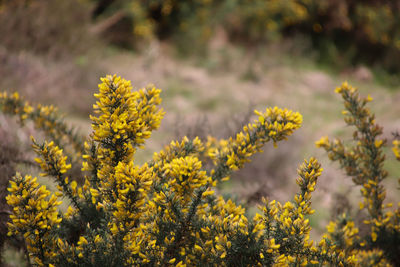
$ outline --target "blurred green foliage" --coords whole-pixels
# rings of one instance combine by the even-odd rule
[[[58,48],[63,45],[71,50],[77,49],[74,43],[91,44],[90,40],[91,32],[103,33],[104,39],[126,47],[131,48],[155,39],[170,39],[184,52],[196,53],[200,50],[206,50],[212,39],[221,31],[225,33],[227,41],[253,48],[284,39],[293,40],[293,46],[297,46],[299,42],[305,38],[311,49],[317,52],[319,61],[342,67],[364,64],[373,67],[383,67],[389,75],[396,73],[400,68],[400,0],[371,0],[363,1],[341,0],[194,0],[187,1],[169,0],[78,0],[70,1],[48,0],[41,1],[35,0],[0,0],[0,34],[8,37],[2,38],[1,45],[14,50],[32,45],[37,52],[52,50],[52,54],[62,54]],[[95,25],[91,28],[83,27],[90,18],[90,14]]]
[[[223,28],[231,42],[249,44],[263,44],[283,38],[290,38],[301,35],[311,39],[311,48],[319,50],[320,60],[332,62],[343,61],[347,64],[367,64],[371,66],[377,65],[382,66],[391,73],[399,70],[400,48],[400,1],[383,1],[369,0],[365,1],[335,0],[320,1],[316,0],[196,0],[189,1],[164,0],[87,0],[93,2],[95,6],[93,15],[96,19],[104,18],[121,11],[131,23],[131,32],[135,37],[135,42],[157,38],[164,39],[169,37],[184,43],[193,50],[195,45],[206,45],[213,36],[217,28]]]

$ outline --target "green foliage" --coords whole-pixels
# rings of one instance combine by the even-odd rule
[[[392,74],[399,69],[400,47],[400,8],[399,1],[359,1],[341,0],[337,1],[299,0],[251,0],[229,0],[219,1],[211,0],[197,1],[157,0],[148,1],[138,0],[118,0],[116,1],[94,1],[102,15],[108,16],[122,11],[130,20],[132,24],[132,31],[137,40],[158,37],[163,39],[172,37],[179,44],[187,44],[182,46],[191,52],[197,46],[206,47],[218,27],[224,29],[231,40],[242,43],[260,44],[286,37],[306,36],[311,42],[313,48],[318,50],[321,61],[327,61],[331,63],[337,63],[339,56],[344,64],[353,64],[357,63],[382,66]]]
[[[0,4],[0,34],[7,37],[0,40],[0,44],[10,51],[29,50],[39,54],[46,54],[56,58],[65,58],[85,52],[100,42],[93,37],[93,32],[103,32],[103,38],[127,47],[131,47],[153,38],[172,39],[181,51],[191,52],[206,51],[208,45],[218,29],[222,29],[231,41],[244,44],[262,44],[285,38],[305,37],[312,47],[317,50],[321,62],[334,63],[340,66],[358,64],[366,64],[372,67],[383,66],[389,77],[399,71],[400,47],[400,1],[370,1],[331,0],[326,1],[310,0],[251,0],[225,0],[221,1],[211,0],[182,1],[174,0],[75,0],[71,1],[49,0],[42,1],[34,0],[22,0],[16,1],[2,0]],[[91,10],[95,25],[91,25]],[[390,79],[396,81],[396,77]]]
[[[97,116],[91,116],[93,131],[85,143],[82,158],[82,175],[85,181],[80,186],[70,172],[71,166],[63,152],[63,142],[55,142],[64,136],[73,144],[75,139],[70,131],[60,131],[60,124],[53,124],[55,141],[41,143],[33,141],[33,147],[38,156],[36,161],[44,173],[40,175],[53,177],[58,186],[56,192],[52,193],[37,183],[36,178],[18,174],[11,180],[7,200],[12,209],[9,235],[21,235],[26,243],[32,265],[43,266],[259,266],[398,266],[398,248],[400,232],[400,208],[394,212],[384,211],[390,205],[383,204],[385,192],[381,182],[387,175],[383,168],[382,148],[386,143],[378,137],[382,130],[375,123],[373,116],[365,106],[370,99],[359,98],[355,89],[345,84],[336,91],[344,97],[346,111],[346,122],[357,127],[354,139],[359,143],[349,149],[339,141],[330,142],[326,137],[317,143],[325,148],[333,160],[338,160],[354,182],[362,187],[363,202],[361,208],[368,212],[369,218],[363,222],[370,230],[362,235],[348,215],[341,216],[334,222],[330,222],[320,242],[311,241],[309,217],[315,212],[311,207],[311,197],[323,169],[315,158],[307,159],[299,168],[296,182],[300,189],[291,201],[282,204],[274,200],[264,200],[259,212],[252,218],[246,217],[244,208],[218,195],[215,189],[218,183],[228,180],[233,171],[243,167],[253,154],[260,152],[264,144],[271,141],[275,144],[285,139],[301,126],[302,115],[286,109],[268,108],[263,112],[256,111],[257,119],[245,126],[235,137],[219,140],[211,137],[204,143],[198,138],[174,141],[142,166],[134,163],[134,154],[159,126],[164,113],[160,108],[160,90],[152,86],[133,92],[130,82],[113,75],[102,79],[94,108]],[[27,102],[20,102],[19,95],[2,93],[0,97],[0,108],[4,112],[36,121],[49,121],[49,114],[35,111]],[[59,210],[61,196],[68,199],[71,204],[65,214]],[[393,150],[398,157],[399,142],[395,141]],[[71,146],[80,157],[80,146]],[[37,126],[48,131],[46,122]]]

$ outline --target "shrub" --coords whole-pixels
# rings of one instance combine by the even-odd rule
[[[299,35],[304,36],[311,41],[312,47],[317,49],[321,60],[343,65],[362,64],[382,66],[391,73],[395,73],[399,70],[400,46],[399,15],[400,9],[399,1],[377,1],[373,0],[365,1],[337,0],[322,1],[314,0],[288,0],[284,1],[272,0],[205,1],[178,1],[174,0],[162,1],[158,0],[148,1],[135,0],[97,1],[91,0],[97,3],[97,11],[108,15],[120,12],[130,19],[131,29],[125,38],[130,39],[133,31],[136,40],[158,37],[163,39],[178,36],[174,41],[189,51],[193,51],[196,46],[204,47],[213,35],[217,26],[224,29],[232,41],[247,44],[264,44],[284,37],[295,38]],[[124,23],[121,28],[126,27]]]
[[[397,267],[400,263],[400,258],[398,253],[400,250],[400,207],[394,212],[384,210],[392,206],[393,203],[383,204],[387,192],[381,182],[389,175],[384,169],[384,164],[385,156],[382,150],[387,140],[379,138],[382,133],[382,127],[376,124],[375,117],[365,105],[373,99],[371,97],[361,98],[358,94],[357,90],[346,83],[341,86],[335,90],[340,94],[344,100],[345,108],[343,112],[347,124],[356,128],[353,134],[353,139],[356,145],[346,145],[339,139],[330,142],[326,136],[316,143],[318,147],[324,148],[328,153],[329,158],[334,161],[339,161],[340,166],[353,181],[355,185],[361,186],[361,192],[363,199],[360,203],[360,210],[365,210],[368,214],[368,219],[363,221],[363,224],[368,226],[369,230],[366,236],[357,236],[356,246],[373,250],[380,249],[382,254]],[[398,160],[399,158],[399,140],[393,142],[393,150]],[[330,223],[331,231],[335,232],[337,225]]]
[[[22,127],[27,121],[32,121],[35,129],[42,131],[46,137],[51,139],[58,145],[63,147],[65,152],[76,165],[73,169],[75,176],[80,174],[81,157],[85,150],[82,138],[74,128],[70,127],[66,124],[64,122],[56,107],[43,105],[32,106],[29,102],[24,100],[18,93],[9,94],[6,92],[0,94],[0,103],[2,111],[7,114],[15,116],[18,116],[18,121]],[[74,179],[81,181],[80,175]]]
[[[273,197],[279,195],[279,189],[284,190],[284,185],[288,183],[293,175],[292,165],[300,154],[299,145],[304,140],[298,135],[294,135],[286,143],[281,143],[279,149],[263,149],[263,153],[259,153],[251,158],[251,162],[236,172],[232,173],[231,178],[232,183],[229,187],[229,194],[234,195],[237,200],[243,201],[244,207],[248,205],[260,204],[263,197]],[[233,136],[243,128],[247,124],[254,114],[251,103],[244,112],[231,115],[213,122],[206,117],[200,117],[195,119],[191,118],[187,121],[178,115],[173,123],[175,132],[172,138],[177,141],[185,136],[192,140],[197,137],[202,141],[211,141],[210,135],[217,139]],[[210,162],[202,158],[202,164],[206,169]]]
[[[217,21],[215,16],[221,9],[220,7],[227,4],[223,2],[219,3],[215,1],[180,1],[174,0],[162,1],[158,0],[146,1],[133,1],[129,0],[109,1],[101,1],[91,0],[97,4],[94,13],[94,17],[101,17],[105,15],[111,15],[122,11],[131,19],[132,25],[132,32],[136,37],[145,39],[157,36],[161,38],[169,37],[173,33],[181,32],[190,33],[194,31],[198,33],[197,39],[202,36],[203,40],[209,38],[211,33],[211,26]]]
[[[33,139],[33,148],[39,156],[36,160],[44,173],[40,175],[53,177],[58,185],[58,192],[51,193],[31,176],[18,174],[11,180],[7,202],[12,208],[9,235],[22,235],[26,242],[32,264],[54,266],[159,266],[293,266],[303,265],[316,266],[386,266],[397,263],[395,251],[398,244],[400,211],[383,213],[383,188],[380,183],[383,177],[381,149],[384,143],[375,138],[380,132],[365,106],[367,101],[356,97],[355,90],[345,84],[336,91],[343,95],[349,115],[346,120],[360,128],[360,143],[352,153],[339,146],[340,142],[329,143],[325,138],[317,144],[326,148],[330,154],[342,151],[350,164],[344,163],[349,175],[355,176],[355,182],[362,185],[364,207],[369,213],[370,219],[365,222],[371,226],[369,236],[360,236],[352,220],[344,215],[328,225],[326,234],[316,243],[310,239],[309,217],[314,211],[311,207],[311,196],[322,169],[316,158],[307,159],[299,168],[297,182],[299,190],[292,201],[282,204],[274,200],[266,200],[254,218],[248,218],[244,208],[216,194],[213,189],[218,183],[228,180],[232,172],[242,167],[254,153],[260,152],[264,143],[271,141],[276,144],[291,135],[302,123],[301,114],[284,109],[267,108],[265,112],[256,112],[258,118],[234,137],[226,140],[209,139],[205,144],[197,138],[172,142],[145,164],[139,166],[133,162],[135,150],[142,147],[153,131],[159,127],[164,112],[158,107],[161,102],[159,89],[152,86],[133,92],[130,82],[113,75],[102,79],[94,108],[97,116],[91,116],[93,131],[85,143],[82,166],[85,182],[81,186],[68,174],[71,166],[62,149],[53,142],[38,143]],[[2,109],[12,113],[25,113],[17,107],[11,108],[15,96],[2,93],[0,100]],[[67,198],[70,204],[65,213],[59,211],[60,197]],[[201,159],[212,159],[213,166],[205,170]],[[395,147],[398,154],[398,142]]]

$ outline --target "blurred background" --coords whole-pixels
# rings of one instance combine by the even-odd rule
[[[147,147],[136,156],[136,162],[143,163],[169,142],[186,136],[206,138],[209,134],[223,139],[233,135],[252,118],[253,110],[274,106],[299,111],[304,117],[303,127],[275,149],[268,143],[264,153],[254,157],[253,161],[220,188],[221,193],[231,197],[249,208],[249,213],[254,213],[263,196],[283,201],[290,200],[297,188],[295,182],[297,165],[304,159],[314,155],[322,162],[324,170],[314,195],[314,207],[317,211],[310,220],[317,239],[326,224],[335,215],[346,210],[357,216],[359,191],[335,164],[331,163],[323,151],[315,148],[314,142],[324,135],[350,140],[353,129],[346,127],[341,115],[342,101],[333,91],[345,80],[359,88],[361,95],[371,94],[374,99],[369,108],[377,114],[377,122],[384,127],[384,136],[391,142],[394,132],[400,129],[400,1],[396,0],[217,0],[0,0],[0,90],[17,91],[32,103],[54,104],[59,107],[67,122],[77,126],[82,135],[90,134],[91,127],[89,117],[100,77],[114,73],[132,81],[133,88],[138,89],[150,83],[162,89],[163,105],[166,114],[161,127],[147,143]],[[10,158],[15,159],[15,168],[35,173],[37,169],[18,162],[31,161],[34,155],[29,154],[29,135],[37,135],[29,123],[21,129],[12,118],[0,114],[1,168],[9,165]],[[388,201],[399,201],[397,179],[400,175],[400,170],[388,148],[386,167],[391,175],[385,181],[388,191]],[[8,247],[3,254],[5,266],[20,266],[23,253]],[[41,181],[51,187],[51,181]]]

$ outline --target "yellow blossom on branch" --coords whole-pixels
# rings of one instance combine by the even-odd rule
[[[11,221],[8,225],[9,229],[9,235],[22,234],[27,242],[27,246],[30,257],[41,266],[50,262],[51,258],[57,254],[56,242],[56,237],[50,233],[57,228],[62,220],[57,209],[61,203],[56,196],[50,193],[45,186],[39,186],[37,179],[28,175],[24,177],[18,174],[10,181],[11,187],[8,189],[11,194],[6,197],[7,203],[13,208],[13,213],[10,217]]]
[[[322,169],[317,160],[311,157],[299,167],[297,181],[299,191],[292,200],[285,203],[264,199],[259,212],[252,218],[248,217],[245,206],[221,195],[216,183],[227,181],[232,172],[243,167],[255,153],[261,152],[264,144],[271,141],[275,144],[285,139],[301,126],[302,118],[299,113],[274,107],[261,112],[256,111],[257,119],[243,127],[242,131],[230,138],[218,140],[212,136],[203,141],[197,137],[190,140],[185,136],[182,140],[172,142],[142,165],[136,164],[134,160],[135,153],[159,126],[164,113],[160,108],[160,90],[152,86],[134,92],[130,82],[114,75],[102,78],[95,106],[96,116],[91,116],[93,131],[84,143],[82,159],[82,176],[85,182],[80,185],[69,170],[76,162],[69,162],[59,139],[40,144],[33,140],[33,147],[38,156],[36,160],[44,175],[54,178],[58,191],[53,196],[44,186],[40,187],[35,178],[18,175],[11,181],[7,200],[12,209],[9,233],[25,239],[31,263],[40,266],[292,266],[322,265],[339,266],[385,266],[396,261],[396,247],[400,234],[400,210],[383,212],[391,204],[383,204],[385,192],[381,182],[384,177],[382,150],[387,143],[378,137],[381,131],[366,105],[372,98],[359,98],[357,90],[346,83],[337,89],[345,101],[345,117],[347,123],[357,128],[354,138],[357,145],[352,148],[338,139],[330,140],[325,136],[316,145],[324,148],[331,159],[338,160],[361,190],[364,198],[361,207],[367,209],[370,215],[363,223],[369,227],[366,235],[361,234],[354,220],[345,214],[327,225],[327,232],[318,243],[310,239],[311,228],[310,217],[314,212],[311,206],[311,197]],[[21,120],[30,118],[36,111],[26,103],[22,105],[18,93],[11,96],[1,94],[0,101],[1,108],[12,114],[22,114]],[[58,213],[58,196],[66,197],[70,203],[64,214]],[[39,108],[43,113],[50,112],[52,108]],[[394,142],[395,156],[398,143]],[[48,124],[44,118],[40,123]]]

